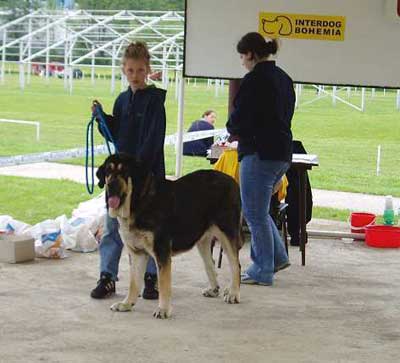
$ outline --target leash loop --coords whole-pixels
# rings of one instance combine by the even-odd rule
[[[93,101],[94,107],[91,119],[88,124],[86,130],[86,149],[85,168],[86,184],[86,188],[89,194],[93,194],[94,190],[94,126],[95,122],[98,122],[101,130],[102,135],[104,136],[107,148],[110,156],[112,153],[110,143],[114,146],[115,152],[117,155],[118,151],[111,133],[107,125],[101,105],[97,101]],[[90,175],[91,183],[89,183],[89,169],[90,167]],[[90,164],[92,165],[89,166],[89,156],[90,158]]]

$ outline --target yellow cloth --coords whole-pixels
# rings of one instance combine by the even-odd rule
[[[223,152],[214,166],[214,170],[222,172],[234,178],[239,185],[239,168],[238,155],[237,150],[232,149],[228,149]],[[277,185],[273,191],[278,193],[278,200],[281,201],[286,197],[287,192],[288,180],[284,174],[278,187]]]
[[[283,175],[282,180],[281,178],[281,183],[277,192],[278,194],[278,200],[280,201],[284,200],[287,194],[288,179],[287,179],[286,175]]]
[[[216,170],[224,173],[234,178],[239,185],[239,168],[238,155],[237,150],[232,149],[230,150],[228,149],[223,152],[214,166],[214,170]]]

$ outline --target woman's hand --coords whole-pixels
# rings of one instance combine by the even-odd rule
[[[235,135],[229,135],[228,139],[226,140],[230,143],[231,143],[235,141],[239,141],[239,136]]]

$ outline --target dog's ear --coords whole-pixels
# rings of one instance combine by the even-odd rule
[[[105,182],[105,176],[106,178],[105,169],[105,163],[103,163],[98,169],[96,173],[96,175],[98,179],[99,180],[98,185],[100,188],[104,188]]]

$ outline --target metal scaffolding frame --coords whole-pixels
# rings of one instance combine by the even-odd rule
[[[95,80],[95,70],[98,66],[111,68],[111,91],[115,91],[116,70],[120,69],[120,61],[124,47],[132,40],[143,40],[147,42],[152,58],[152,71],[162,71],[163,86],[167,85],[169,71],[181,71],[183,66],[184,13],[176,11],[90,10],[70,10],[58,11],[41,9],[0,26],[0,53],[1,57],[0,82],[4,83],[6,62],[13,62],[19,64],[20,85],[22,89],[29,83],[33,64],[45,67],[44,75],[48,81],[50,74],[50,66],[57,64],[63,67],[64,87],[72,92],[74,69],[84,67],[90,69],[90,74],[93,84]]]

